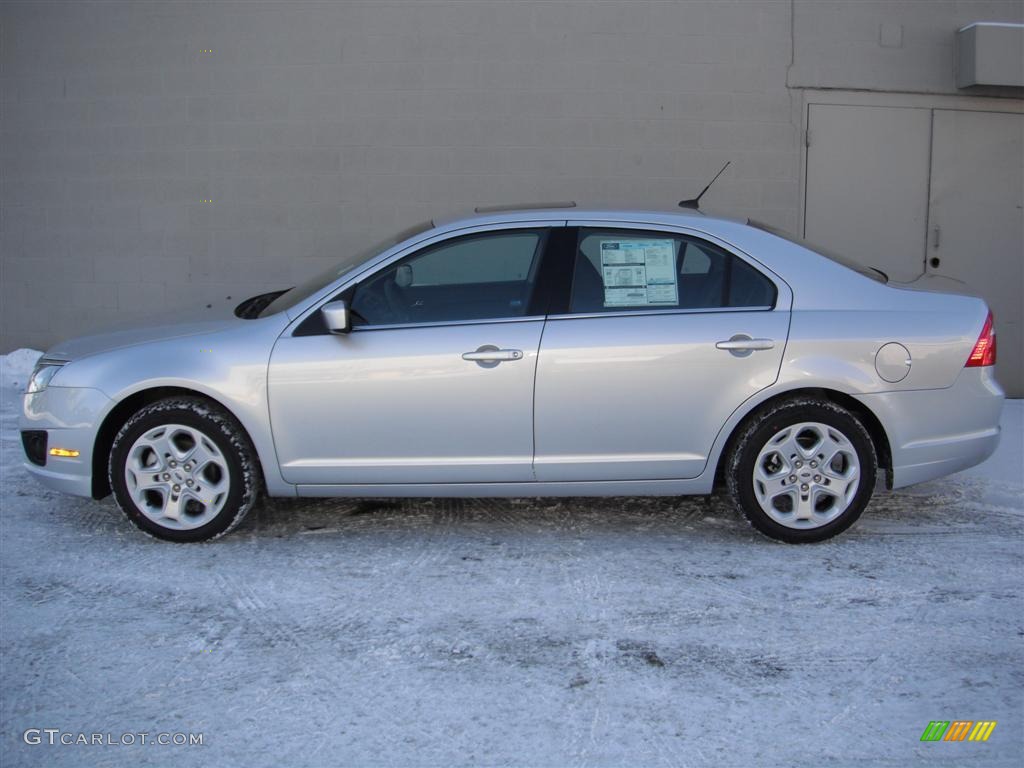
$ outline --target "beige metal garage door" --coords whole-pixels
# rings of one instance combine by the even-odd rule
[[[1024,114],[926,108],[813,104],[809,107],[805,218],[805,237],[887,271],[894,281],[911,282],[926,272],[958,279],[987,300],[996,316],[999,351],[997,376],[1011,396],[1024,397],[1024,335],[1022,329],[1024,282]]]
[[[929,208],[929,241],[927,271],[948,276],[968,284],[987,300],[996,318],[998,350],[997,377],[1013,396],[1024,396],[1022,373],[1024,342],[1021,325],[1024,284],[1024,158],[1022,151],[1024,115],[1005,113],[935,110],[933,114],[932,160]]]

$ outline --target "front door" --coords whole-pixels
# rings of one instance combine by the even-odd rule
[[[524,227],[462,236],[435,244],[385,266],[344,293],[353,310],[354,326],[350,334],[334,335],[317,329],[314,315],[306,331],[283,336],[274,347],[269,368],[269,401],[274,440],[284,479],[295,484],[341,484],[532,481],[533,382],[544,317],[533,313],[531,299],[546,236],[545,229]]]
[[[537,374],[535,413],[535,474],[539,481],[686,479],[702,474],[718,431],[741,403],[776,380],[788,332],[790,293],[783,283],[777,284],[752,265],[705,239],[676,233],[580,225],[570,295],[564,312],[550,315],[542,341]]]

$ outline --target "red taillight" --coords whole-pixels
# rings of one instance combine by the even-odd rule
[[[990,310],[980,335],[964,367],[982,367],[996,365],[996,336],[993,321],[993,316]]]

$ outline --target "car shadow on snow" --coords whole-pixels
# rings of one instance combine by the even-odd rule
[[[432,537],[441,528],[449,533],[461,529],[479,535],[489,530],[541,536],[562,531],[612,534],[629,532],[769,543],[767,539],[754,532],[724,494],[703,497],[621,497],[599,498],[567,497],[521,498],[312,498],[308,499],[268,498],[261,501],[228,537],[263,537],[282,538],[326,534],[412,533],[419,530]],[[940,533],[976,523],[979,511],[969,488],[949,483],[934,483],[918,489],[876,495],[857,524],[839,538],[918,533]],[[15,495],[30,497],[47,511],[37,523],[53,517],[53,523],[86,534],[140,535],[124,517],[110,496],[99,502],[40,489],[18,490]]]
[[[564,497],[520,498],[267,499],[251,512],[235,533],[278,536],[408,531],[438,527],[480,532],[489,528],[529,535],[565,531],[599,533],[646,532],[687,537],[708,537],[769,542],[753,531],[726,495],[718,494],[706,497],[626,497],[592,498]],[[859,522],[842,536],[867,536],[904,530],[925,533],[971,523],[973,516],[961,487],[935,484],[925,493],[880,493],[873,499]]]

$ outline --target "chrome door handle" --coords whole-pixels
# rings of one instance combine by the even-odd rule
[[[775,345],[773,340],[765,338],[753,338],[739,333],[728,340],[716,342],[716,348],[729,351],[735,353],[739,353],[773,349]]]
[[[466,352],[462,354],[462,359],[483,364],[489,363],[495,365],[501,362],[518,360],[523,358],[523,352],[518,349],[501,349],[491,345],[485,345],[472,352]]]
[[[523,358],[523,354],[521,350],[511,349],[497,349],[493,350],[467,352],[462,354],[462,359],[469,361],[484,362],[496,362],[516,360]]]

